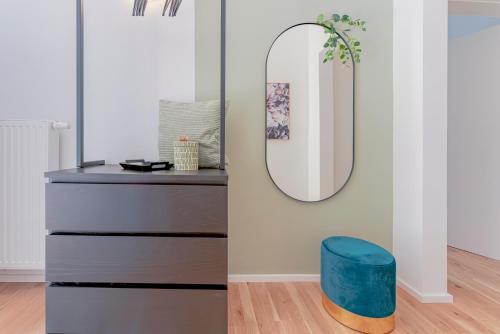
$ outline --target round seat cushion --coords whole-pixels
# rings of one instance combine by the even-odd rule
[[[338,306],[360,316],[375,318],[384,318],[393,314],[396,306],[396,265],[394,257],[387,251],[381,247],[370,242],[356,238],[339,236],[326,239],[322,242],[321,251],[321,286],[323,291],[330,300]]]

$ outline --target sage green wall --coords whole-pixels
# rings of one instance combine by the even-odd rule
[[[392,0],[307,0],[228,0],[227,23],[227,91],[231,104],[227,119],[227,153],[230,162],[229,213],[229,268],[231,274],[319,274],[319,252],[321,239],[333,235],[350,235],[376,242],[388,249],[392,248],[392,11]],[[368,32],[359,35],[363,50],[362,62],[356,69],[356,160],[352,178],[344,189],[331,199],[318,203],[301,203],[286,196],[273,185],[265,167],[265,103],[265,60],[268,49],[275,37],[286,28],[297,23],[313,21],[320,12],[346,13],[367,21]],[[219,0],[196,1],[196,95],[199,100],[218,97]]]

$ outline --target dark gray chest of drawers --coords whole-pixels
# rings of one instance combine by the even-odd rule
[[[46,174],[49,180],[46,186],[46,226],[49,232],[46,242],[46,278],[49,283],[46,295],[46,332],[51,333],[80,333],[84,334],[117,333],[159,333],[188,334],[195,333],[220,334],[227,333],[227,186],[228,176],[224,170],[201,170],[197,172],[168,171],[148,173],[127,172],[116,166],[103,166],[50,172]]]

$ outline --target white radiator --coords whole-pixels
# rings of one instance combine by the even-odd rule
[[[46,121],[0,121],[0,274],[6,275],[9,271],[40,270],[44,269],[45,214],[44,203],[45,199],[44,184],[45,184],[44,171],[59,169],[59,137],[58,128],[64,128],[65,123]]]

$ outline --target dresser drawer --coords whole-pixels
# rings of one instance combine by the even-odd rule
[[[227,333],[227,292],[223,290],[199,290],[104,288],[72,287],[56,287],[48,286],[46,293],[47,298],[46,307],[46,333],[111,334],[129,334],[143,333],[154,334],[158,333],[187,334],[199,333],[210,334],[222,334]]]
[[[227,186],[167,185],[113,184],[87,184],[47,183],[46,188],[46,228],[51,231],[79,232],[168,233],[208,233],[227,234]]]
[[[184,284],[200,284],[227,285],[227,238],[139,237],[109,236],[85,236],[51,235],[46,237],[46,279],[50,282],[114,283]]]

